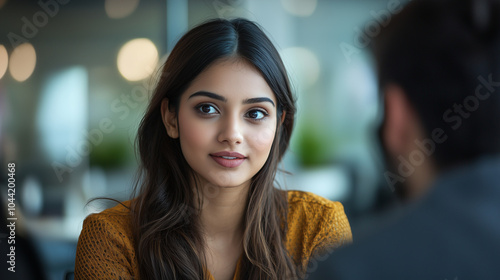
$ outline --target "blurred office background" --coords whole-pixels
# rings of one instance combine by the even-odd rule
[[[298,118],[290,149],[282,166],[294,175],[280,175],[278,180],[283,187],[308,191],[343,202],[356,236],[356,229],[391,198],[391,190],[383,183],[381,161],[377,154],[377,144],[373,137],[379,118],[377,88],[371,57],[366,46],[405,1],[387,0],[103,0],[42,0],[38,1],[0,0],[0,160],[3,167],[1,188],[2,212],[7,209],[7,163],[16,163],[16,212],[18,219],[17,235],[32,240],[30,249],[36,253],[47,279],[62,279],[64,272],[73,269],[77,239],[85,216],[109,206],[103,200],[86,205],[91,198],[104,196],[126,201],[129,197],[137,165],[133,146],[137,128],[155,81],[155,73],[182,34],[195,25],[212,18],[243,16],[259,23],[277,46],[287,66],[298,101]],[[6,243],[6,234],[2,234],[0,241]]]

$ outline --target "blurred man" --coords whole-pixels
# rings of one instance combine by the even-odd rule
[[[403,216],[364,240],[355,240],[352,246],[339,250],[326,260],[318,256],[315,263],[311,263],[308,279],[484,279],[500,279],[500,6],[498,0],[414,0],[394,17],[372,44],[378,68],[379,81],[384,102],[384,118],[380,135],[388,163],[384,176],[388,185],[404,195],[408,203]]]

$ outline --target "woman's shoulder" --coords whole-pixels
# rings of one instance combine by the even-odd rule
[[[301,191],[288,191],[288,197],[289,207],[296,207],[300,205],[307,205],[311,207],[330,209],[334,209],[336,210],[343,211],[343,207],[341,203],[332,201],[328,199],[322,197],[313,193]]]
[[[116,218],[119,216],[127,216],[130,214],[130,210],[131,202],[130,200],[122,202],[118,202],[118,204],[113,207],[109,208],[98,213],[94,213],[89,215],[88,217],[98,217],[106,219],[107,218]]]
[[[75,263],[75,273],[76,279],[101,279],[109,277],[116,279],[129,279],[137,270],[137,264],[135,260],[134,242],[133,242],[130,212],[130,202],[126,201],[102,212],[89,215],[84,221],[82,230],[78,241],[76,258]]]
[[[344,230],[344,227],[350,231],[350,227],[347,221],[343,206],[340,202],[332,201],[312,193],[300,191],[288,191],[288,227],[298,226],[301,227],[312,227],[317,229],[319,225],[327,226],[331,224],[340,222],[345,224],[338,230]]]
[[[314,253],[326,248],[337,247],[350,242],[352,238],[350,226],[341,203],[332,201],[312,193],[299,191],[288,191],[288,200],[287,233],[287,248],[296,261],[300,262],[305,267]]]
[[[94,215],[99,215],[103,217],[120,216],[126,216],[130,214],[130,210],[131,202],[129,199],[128,201],[120,202],[116,205],[103,211],[102,212],[93,214]]]
[[[97,231],[111,233],[115,233],[119,234],[122,238],[125,236],[131,236],[131,226],[130,205],[130,201],[126,201],[120,203],[113,207],[105,210],[101,212],[91,214],[85,218],[84,222],[84,226],[92,228]]]

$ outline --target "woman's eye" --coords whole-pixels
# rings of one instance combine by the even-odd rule
[[[268,114],[267,113],[260,110],[252,110],[247,113],[247,117],[254,120],[261,120],[265,118]]]
[[[202,104],[197,107],[198,111],[203,114],[216,114],[218,112],[216,108],[212,105],[208,104]]]

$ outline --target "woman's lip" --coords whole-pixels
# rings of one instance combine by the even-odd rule
[[[209,154],[213,157],[229,157],[239,159],[245,159],[246,157],[241,154],[236,152],[235,152],[224,151],[220,152]]]
[[[241,165],[245,159],[244,157],[242,158],[232,156],[234,159],[230,159],[224,158],[221,156],[215,156],[215,154],[211,154],[212,159],[220,165],[227,168],[233,168],[237,167]],[[230,157],[230,156],[225,156],[224,154],[224,157]]]

